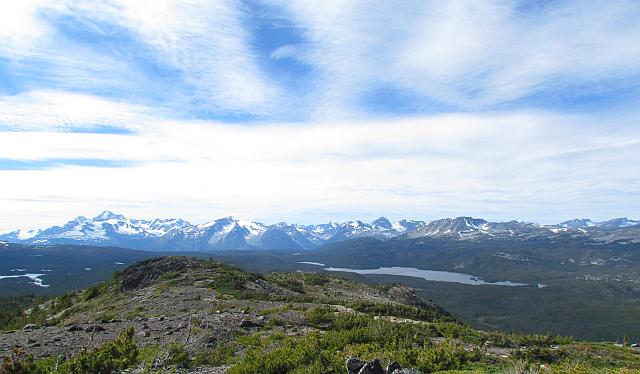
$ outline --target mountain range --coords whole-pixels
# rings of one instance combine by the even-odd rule
[[[640,242],[640,221],[618,218],[602,222],[595,222],[588,219],[576,219],[553,225],[544,225],[519,221],[491,222],[482,219],[467,217],[448,218],[431,221],[401,220],[393,223],[383,216],[369,223],[358,220],[340,223],[334,222],[312,225],[301,225],[282,222],[271,225],[228,217],[200,224],[193,224],[181,219],[155,219],[151,220],[133,219],[109,211],[105,211],[93,218],[78,217],[61,226],[55,226],[40,230],[18,230],[0,233],[0,241],[39,245],[62,244],[74,244],[124,247],[149,250],[186,251],[271,249],[294,250],[312,250],[324,245],[362,237],[382,239],[431,237],[459,240],[507,239],[516,240],[552,240],[573,239],[597,243],[624,242]]]

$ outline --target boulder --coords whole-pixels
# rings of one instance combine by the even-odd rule
[[[379,360],[378,359],[374,359],[373,361],[367,363],[362,367],[358,373],[359,374],[385,374],[385,372]]]
[[[41,328],[38,325],[34,324],[26,324],[23,328],[24,331],[30,331],[35,330]]]
[[[357,374],[360,370],[366,363],[366,362],[356,357],[349,357],[345,360],[345,364],[349,374]]]
[[[250,320],[244,319],[240,322],[240,327],[245,328],[259,327],[261,326],[260,324]]]
[[[389,364],[386,369],[386,373],[389,374],[396,372],[396,370],[401,369],[401,366],[396,362],[394,361],[390,363]]]
[[[67,331],[72,332],[78,331],[82,331],[83,329],[82,327],[75,325],[71,325],[67,330]]]
[[[85,332],[101,332],[106,330],[103,326],[99,325],[92,325],[85,328]]]
[[[419,370],[410,368],[403,368],[393,371],[393,374],[423,374]]]

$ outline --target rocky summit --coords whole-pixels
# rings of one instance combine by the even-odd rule
[[[562,337],[476,331],[459,323],[450,313],[406,287],[397,285],[371,286],[344,278],[309,272],[256,274],[217,261],[184,257],[160,257],[139,262],[114,275],[111,280],[80,291],[73,292],[35,304],[10,321],[3,321],[5,330],[0,336],[0,354],[4,356],[1,373],[164,372],[171,370],[199,373],[424,373],[452,370],[474,373],[561,372],[571,367],[604,369],[624,374],[640,368],[640,355],[636,348],[603,343],[578,342]]]

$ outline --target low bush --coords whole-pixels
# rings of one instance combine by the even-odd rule
[[[105,343],[94,351],[80,353],[67,359],[52,357],[36,361],[32,355],[27,355],[22,351],[17,349],[9,356],[5,356],[2,361],[2,374],[41,373],[77,374],[88,373],[108,373],[117,372],[137,365],[139,352],[133,337],[133,328],[130,327],[115,339]]]

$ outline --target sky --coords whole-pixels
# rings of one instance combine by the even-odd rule
[[[640,218],[640,1],[478,1],[272,0],[237,1],[227,0],[147,1],[123,0],[0,1],[0,229],[47,227],[80,215],[93,216],[106,209],[137,218],[180,217],[198,223],[229,215],[266,222],[318,223],[333,220],[388,218],[433,219],[466,215],[494,220],[523,220],[550,224],[581,216],[599,220],[617,217]]]

